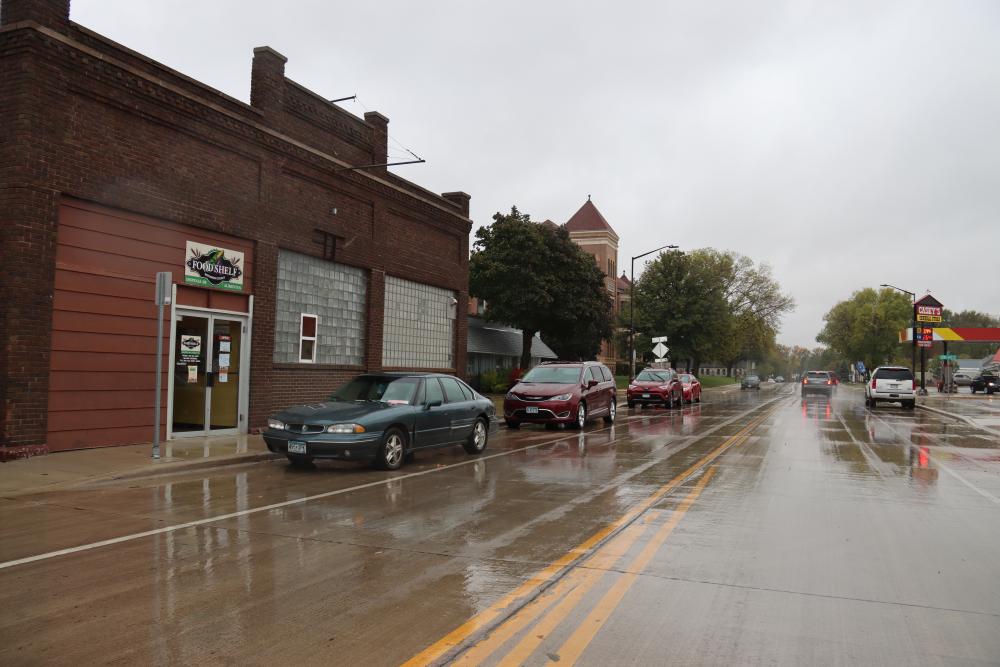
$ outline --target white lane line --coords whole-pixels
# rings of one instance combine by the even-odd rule
[[[121,543],[225,520],[273,510],[383,485],[399,480],[417,477],[504,456],[558,443],[565,440],[577,439],[581,433],[573,433],[534,444],[485,456],[481,456],[456,463],[392,477],[333,491],[313,495],[272,504],[141,532],[21,558],[0,563],[0,570],[21,565]],[[732,418],[734,421],[766,405],[762,403]],[[609,425],[583,434],[590,435],[609,430],[615,425]],[[654,419],[665,417],[675,413],[671,412],[660,415],[649,415]]]
[[[940,459],[933,455],[928,451],[922,452],[941,469],[949,475],[978,494],[1000,506],[1000,498],[985,490],[980,488],[975,485],[949,466],[945,465]],[[905,438],[898,430],[893,427],[892,423],[880,416],[872,414],[872,416],[886,424],[903,444],[908,446],[917,452],[920,452],[920,447]],[[940,441],[932,435],[927,434],[931,438],[937,441]],[[949,444],[943,446],[953,448]]]

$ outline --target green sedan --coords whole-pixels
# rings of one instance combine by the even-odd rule
[[[358,376],[336,391],[327,401],[291,407],[270,417],[263,435],[269,451],[285,454],[294,465],[310,464],[316,458],[368,461],[380,469],[394,470],[400,468],[407,456],[420,449],[461,444],[468,454],[476,455],[485,450],[490,433],[496,429],[495,408],[491,400],[479,394],[459,379],[449,375],[426,373],[380,373]]]

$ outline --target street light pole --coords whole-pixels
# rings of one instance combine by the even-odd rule
[[[634,336],[635,332],[634,325],[634,310],[635,306],[634,293],[634,285],[635,281],[634,272],[634,266],[635,260],[666,249],[675,249],[680,246],[675,245],[666,245],[639,255],[631,257],[630,278],[630,318],[629,341],[629,357],[630,381],[635,375],[635,357]]]
[[[912,319],[911,324],[912,333],[911,334],[912,339],[911,344],[911,368],[914,373],[916,369],[917,331],[915,308],[915,293],[889,284],[881,284],[880,287],[887,287],[906,294],[910,296],[913,307],[911,314]]]

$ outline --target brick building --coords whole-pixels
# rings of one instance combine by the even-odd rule
[[[4,267],[0,275],[0,374],[0,456],[149,441],[153,430],[156,310],[152,299],[155,273],[172,272],[173,297],[164,328],[162,436],[239,433],[261,426],[270,412],[291,403],[318,400],[353,374],[372,369],[429,369],[464,373],[466,363],[466,310],[468,275],[469,196],[461,192],[434,194],[385,170],[387,158],[387,118],[373,111],[359,119],[284,76],[285,58],[267,46],[253,50],[250,105],[231,98],[70,21],[68,0],[0,0],[0,219]]]
[[[613,315],[617,318],[623,301],[620,291],[620,280],[617,276],[618,264],[618,248],[619,236],[593,203],[588,194],[588,199],[581,207],[564,225],[573,241],[585,251],[593,256],[598,266],[605,274],[605,284],[613,304]],[[626,355],[615,349],[614,341],[607,340],[602,343],[599,359],[611,365]]]

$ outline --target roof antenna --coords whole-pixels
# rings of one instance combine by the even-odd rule
[[[591,195],[589,193],[588,195],[588,201],[592,200],[591,199]]]

